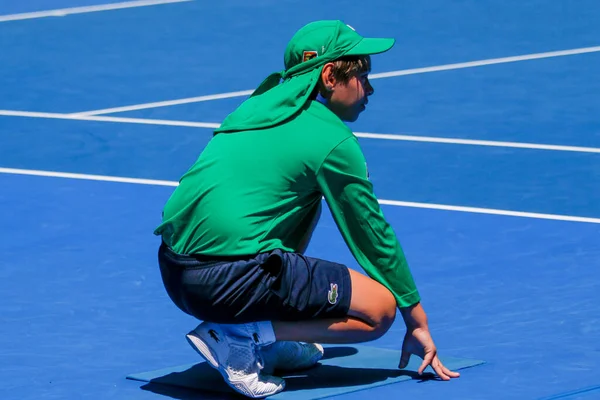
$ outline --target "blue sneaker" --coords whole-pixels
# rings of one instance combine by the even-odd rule
[[[311,368],[315,366],[322,358],[324,354],[324,349],[320,344],[289,341],[277,341],[272,344],[260,347],[260,351],[264,365],[263,372],[271,374],[275,371],[293,371]]]

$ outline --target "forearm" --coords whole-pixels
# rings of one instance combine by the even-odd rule
[[[407,329],[412,330],[420,328],[428,329],[428,325],[427,316],[420,302],[408,307],[400,308],[400,311],[406,325]]]
[[[365,160],[356,139],[343,141],[325,160],[317,176],[318,185],[328,204],[332,215],[350,251],[358,263],[370,277],[388,288],[394,296],[399,307],[407,307],[420,301],[419,294],[402,248],[391,225],[386,220],[374,192],[372,183],[368,180]]]

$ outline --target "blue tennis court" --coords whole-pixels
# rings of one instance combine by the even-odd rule
[[[283,69],[283,51],[291,35],[308,21],[340,18],[366,36],[395,37],[398,43],[390,52],[372,58],[374,94],[360,120],[352,125],[367,157],[369,173],[384,212],[400,238],[427,310],[431,329],[441,356],[481,360],[486,363],[461,370],[461,378],[448,382],[416,378],[385,385],[397,365],[364,376],[364,383],[382,384],[329,397],[357,399],[367,396],[413,399],[600,399],[600,46],[600,3],[593,1],[405,1],[377,0],[363,4],[338,1],[138,1],[107,7],[102,0],[0,1],[0,207],[4,221],[0,252],[0,399],[223,399],[237,396],[127,380],[128,374],[202,362],[183,337],[197,322],[174,307],[164,290],[156,260],[159,239],[151,233],[160,221],[162,208],[180,178],[211,138],[213,130],[269,73]],[[328,213],[324,213],[308,251],[311,256],[338,261],[360,271]],[[387,335],[365,346],[399,351],[405,327],[400,317]],[[327,381],[297,398],[321,397]]]

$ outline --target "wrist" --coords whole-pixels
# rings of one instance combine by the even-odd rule
[[[428,330],[428,325],[427,316],[420,302],[410,306],[399,309],[404,320],[406,326],[408,330],[414,330],[419,328]]]

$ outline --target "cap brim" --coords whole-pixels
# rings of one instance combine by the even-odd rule
[[[344,55],[366,55],[377,54],[385,52],[389,50],[393,47],[395,43],[395,39],[391,38],[363,38],[360,42]]]

